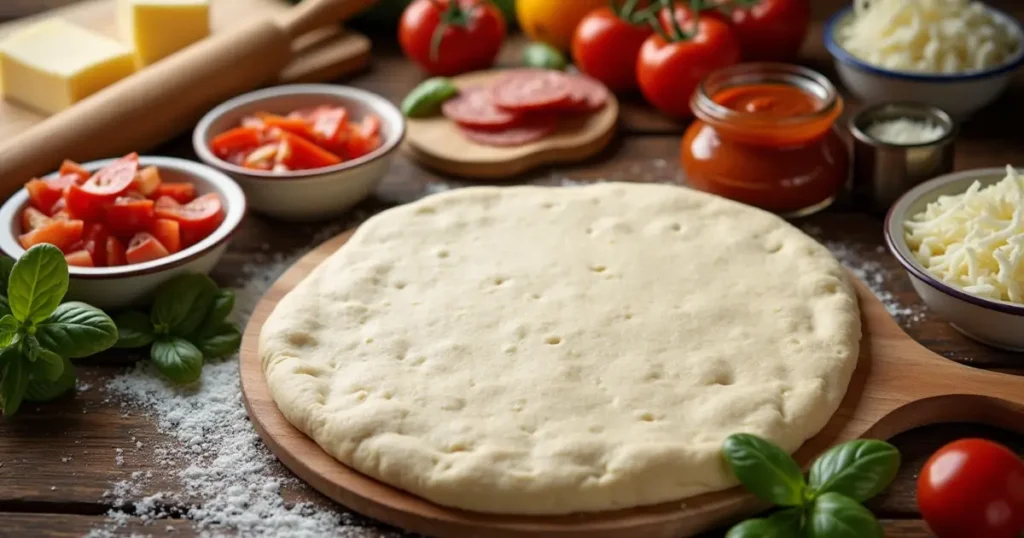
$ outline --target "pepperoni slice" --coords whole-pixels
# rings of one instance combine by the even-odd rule
[[[472,142],[483,145],[498,147],[509,147],[527,144],[543,138],[556,130],[558,122],[557,117],[548,115],[526,117],[519,124],[499,131],[477,129],[462,127],[462,132]]]
[[[574,103],[573,110],[578,110],[582,112],[593,112],[599,110],[604,107],[608,99],[609,93],[606,87],[599,82],[589,77],[583,76],[570,76],[568,81],[572,98]]]
[[[548,70],[517,70],[507,75],[497,83],[493,90],[495,104],[503,109],[519,112],[562,109],[567,105],[571,104],[573,97],[568,77],[564,74]]]
[[[518,115],[495,106],[490,88],[475,87],[462,90],[459,95],[445,102],[442,106],[442,114],[461,126],[479,129],[500,129],[514,125],[519,119]]]

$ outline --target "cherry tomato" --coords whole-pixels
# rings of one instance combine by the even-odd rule
[[[164,245],[168,252],[173,254],[181,249],[180,225],[177,221],[169,219],[157,219],[152,222],[149,232]]]
[[[744,61],[790,61],[796,57],[809,30],[811,15],[810,0],[761,0],[749,7],[727,7],[726,11],[739,40]]]
[[[188,182],[176,182],[172,183],[161,183],[152,197],[158,199],[164,196],[170,197],[181,203],[187,203],[195,199],[196,195],[195,184]]]
[[[917,496],[920,512],[938,538],[1018,538],[1024,530],[1024,461],[1008,449],[998,444],[983,439],[962,439],[946,445],[930,457],[919,476]]]
[[[108,229],[103,225],[99,223],[94,223],[86,226],[83,238],[83,247],[90,255],[92,259],[92,265],[100,267],[104,266],[107,261],[106,249],[107,241],[110,236]]]
[[[116,235],[126,236],[142,231],[146,231],[154,219],[155,214],[154,209],[155,204],[153,200],[143,199],[138,199],[128,196],[117,198],[114,203],[105,207],[105,214],[104,221],[109,229]]]
[[[222,159],[232,161],[235,156],[252,150],[260,145],[262,141],[262,128],[250,127],[239,127],[225,132],[217,136],[211,141],[210,146],[213,153]]]
[[[31,205],[46,214],[51,214],[55,205],[62,197],[64,193],[64,188],[55,183],[38,179],[32,179],[24,185],[29,194]]]
[[[138,154],[132,153],[116,161],[100,170],[91,177],[81,186],[82,190],[91,195],[112,198],[125,192],[132,184],[138,172]]]
[[[132,264],[143,263],[168,256],[169,254],[166,248],[153,236],[146,232],[141,232],[133,236],[125,253],[125,259],[128,264]]]
[[[506,34],[506,24],[501,11],[488,0],[415,0],[404,10],[399,23],[399,42],[406,56],[415,62],[431,75],[448,76],[486,68],[493,64]],[[441,33],[439,39],[434,40],[437,32]]]
[[[69,266],[84,267],[95,267],[94,260],[91,254],[85,250],[76,250],[65,255],[66,262]]]
[[[64,160],[60,168],[59,173],[60,176],[74,176],[76,180],[75,183],[81,184],[88,180],[91,174],[77,163],[70,160]]]
[[[182,205],[170,197],[163,197],[157,200],[155,209],[156,217],[163,219],[169,219],[179,222],[182,248],[185,248],[200,241],[214,232],[224,219],[224,211],[218,195],[211,193],[195,199],[187,204]]]
[[[112,236],[107,238],[106,247],[106,266],[111,267],[119,266],[127,264],[126,256],[126,249],[123,243],[115,237]]]
[[[70,247],[81,240],[84,232],[84,222],[80,220],[55,220],[41,227],[19,236],[19,242],[26,250],[37,244],[48,243],[60,248],[64,252],[68,252]]]
[[[637,78],[641,91],[648,102],[664,113],[681,119],[691,116],[690,99],[704,77],[716,70],[737,63],[740,59],[740,48],[738,40],[729,26],[718,17],[708,16],[694,17],[686,8],[676,8],[675,15],[680,27],[687,36],[674,36],[671,42],[656,33],[646,39],[638,55]],[[675,24],[662,24],[669,35],[675,34]],[[663,19],[671,20],[663,13]]]
[[[600,7],[587,14],[577,26],[572,39],[572,55],[578,68],[584,73],[600,81],[613,91],[617,92],[637,88],[637,57],[644,42],[654,32],[646,23],[632,24],[624,20],[609,7]]]

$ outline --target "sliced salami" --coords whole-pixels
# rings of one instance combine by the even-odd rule
[[[599,110],[604,107],[607,102],[609,94],[607,89],[604,85],[597,81],[588,77],[580,75],[576,75],[567,77],[571,95],[573,100],[573,109],[583,112],[593,112]]]
[[[562,109],[571,104],[573,99],[569,77],[556,71],[533,69],[515,70],[507,75],[494,86],[493,92],[494,102],[498,107],[515,112],[523,112]]]
[[[478,129],[499,129],[515,125],[520,118],[517,114],[497,107],[493,101],[491,88],[474,87],[462,90],[459,95],[445,102],[442,106],[443,115],[462,126]]]
[[[518,125],[501,130],[485,130],[462,127],[461,131],[470,141],[482,145],[500,147],[508,147],[524,145],[541,139],[555,131],[558,123],[558,118],[550,114],[524,117]]]

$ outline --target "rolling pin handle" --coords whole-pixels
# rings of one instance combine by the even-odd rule
[[[301,36],[311,31],[328,25],[332,23],[340,23],[359,13],[376,1],[374,0],[304,0],[279,19],[278,23],[293,39]]]

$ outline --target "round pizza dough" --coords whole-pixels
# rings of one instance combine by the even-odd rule
[[[673,501],[734,485],[719,455],[723,439],[736,431],[757,434],[792,452],[824,426],[843,398],[858,357],[860,323],[855,293],[842,267],[824,247],[774,215],[707,194],[668,185],[605,183],[583,187],[478,187],[442,193],[374,216],[338,251],[279,302],[260,334],[260,354],[272,396],[288,420],[341,462],[365,474],[439,504],[481,512],[521,514],[555,514],[610,510]]]

